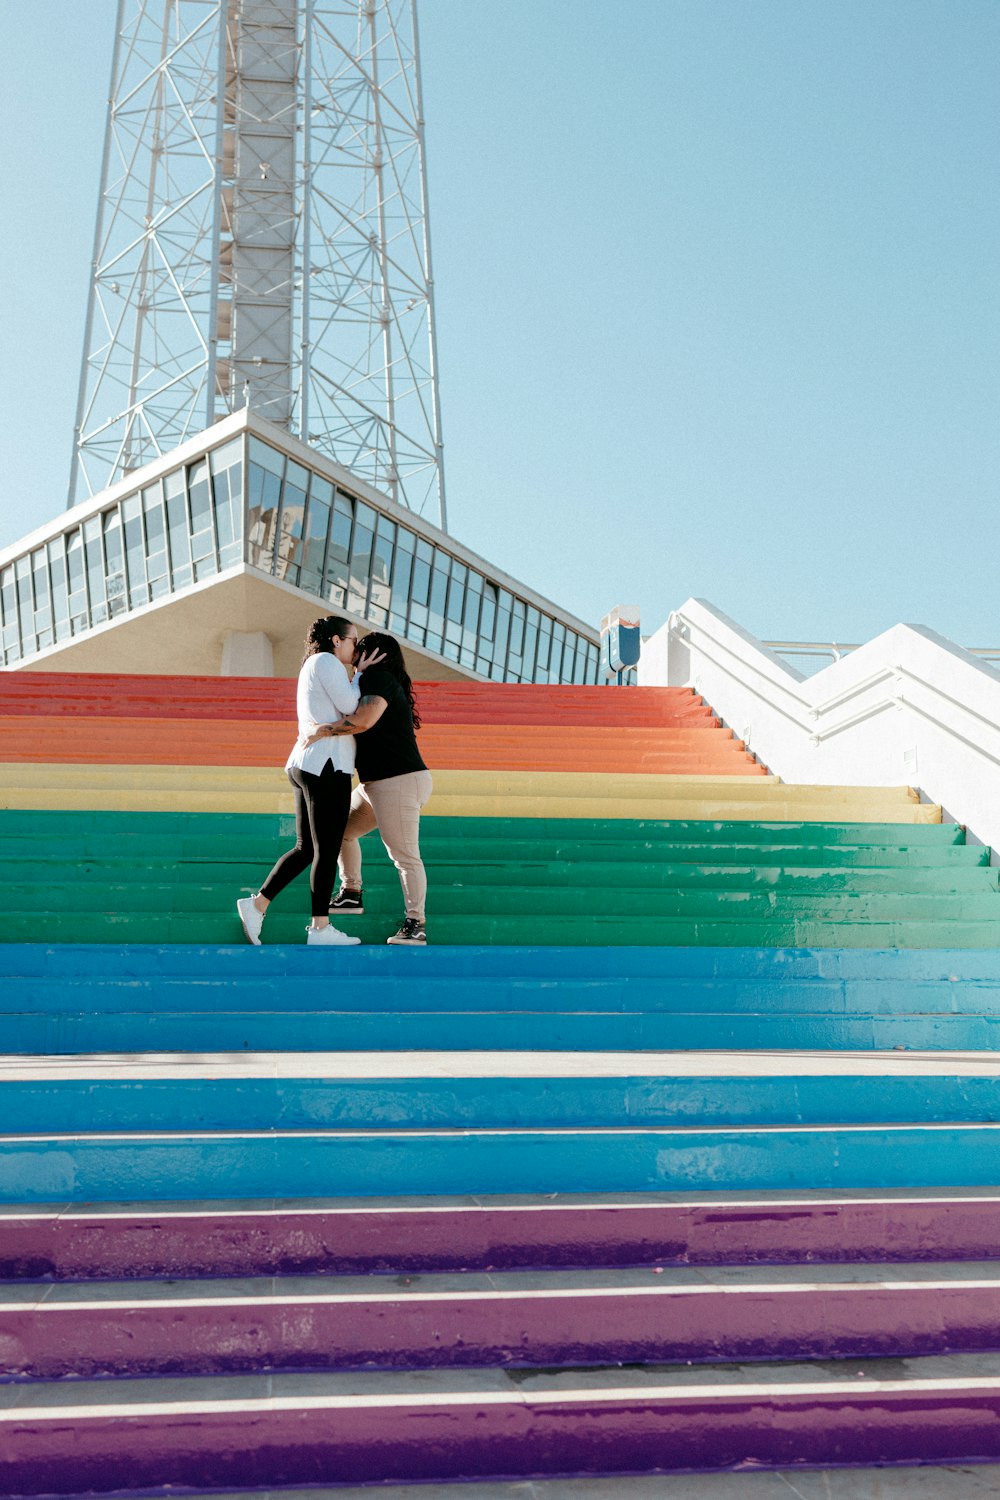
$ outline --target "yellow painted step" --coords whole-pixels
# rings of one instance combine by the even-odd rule
[[[867,798],[828,796],[807,800],[800,798],[732,801],[709,794],[679,798],[636,797],[617,800],[612,793],[603,798],[524,796],[515,800],[504,796],[434,795],[424,811],[424,816],[610,819],[726,822],[846,822],[912,824],[941,823],[941,806],[896,800],[889,803],[882,798],[880,788]]]
[[[774,778],[644,775],[612,776],[592,773],[460,771],[435,771],[435,793],[425,812],[431,816],[612,817],[661,819],[940,822],[940,807],[919,803],[916,793],[905,787],[882,788],[789,786]],[[22,763],[0,765],[0,806],[12,808],[278,813],[290,812],[293,798],[285,774],[278,768],[194,766],[104,766]]]

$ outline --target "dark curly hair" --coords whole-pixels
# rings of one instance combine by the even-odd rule
[[[302,659],[303,663],[313,655],[323,652],[333,652],[333,637],[344,637],[352,627],[352,622],[344,617],[328,616],[315,620],[310,627],[306,637],[304,654]]]
[[[372,632],[365,636],[358,649],[358,655],[379,652],[384,653],[385,659],[379,663],[377,670],[385,670],[398,680],[408,700],[412,715],[414,728],[418,730],[421,726],[421,720],[414,695],[411,679],[406,669],[404,657],[398,641],[390,635],[380,632]]]

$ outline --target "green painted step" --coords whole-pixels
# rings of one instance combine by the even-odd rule
[[[816,917],[777,910],[765,917],[720,915],[717,906],[715,918],[613,917],[597,911],[585,916],[439,915],[432,910],[428,920],[428,939],[436,945],[569,946],[706,946],[870,948],[1000,948],[1000,922],[954,918],[940,919],[867,918],[848,908]],[[66,911],[5,913],[1,941],[51,944],[108,942],[217,945],[243,941],[236,917],[225,911],[176,913],[159,911],[120,913]],[[304,902],[298,912],[276,909],[268,917],[265,935],[267,944],[303,943],[307,916]],[[368,915],[341,920],[340,925],[366,942],[381,943],[394,930],[400,912],[391,916]],[[318,972],[336,973],[337,950],[324,956],[317,951]]]
[[[570,840],[437,839],[422,837],[424,862],[442,867],[460,860],[463,866],[494,863],[500,855],[507,864],[519,867],[548,861],[641,865],[667,861],[673,866],[756,867],[764,860],[769,867],[786,869],[843,868],[970,870],[988,867],[990,852],[986,847],[959,844],[935,845],[762,844],[694,843],[642,840],[627,844],[581,838]],[[43,843],[27,834],[0,840],[5,856],[25,872],[33,866],[46,871],[69,862],[104,868],[167,869],[176,866],[218,868],[235,865],[267,868],[283,845],[273,838],[207,837],[198,850],[178,853],[176,844],[168,840],[113,839],[105,832]],[[363,845],[366,860],[386,860],[375,833]]]
[[[777,891],[787,895],[855,894],[886,892],[983,893],[1000,889],[1000,871],[979,865],[956,866],[945,870],[929,866],[859,867],[845,861],[835,866],[790,867],[770,862],[771,850],[766,850],[767,864],[706,864],[632,861],[621,867],[616,861],[510,860],[499,849],[491,861],[444,862],[433,853],[424,855],[430,882],[435,891],[502,886],[520,889],[573,888],[584,901],[588,892],[613,882],[617,892],[655,890]],[[74,881],[103,889],[192,885],[240,890],[260,882],[267,868],[266,863],[156,860],[136,854],[136,860],[82,857],[64,849],[60,874],[64,874],[67,860],[74,869]],[[398,890],[398,876],[378,840],[365,850],[365,887],[370,897]],[[10,888],[39,893],[30,899],[45,902],[55,865],[54,861],[19,860]]]
[[[606,916],[716,918],[728,915],[764,917],[770,913],[828,916],[847,921],[911,919],[1000,919],[1000,894],[995,881],[991,889],[957,892],[947,889],[927,891],[830,889],[812,890],[711,886],[693,889],[676,885],[644,889],[619,883],[559,884],[552,880],[525,888],[506,865],[484,872],[470,868],[464,884],[432,886],[428,908],[436,915],[561,915],[586,920],[595,901]],[[210,884],[201,880],[166,883],[86,881],[77,878],[69,882],[12,882],[2,890],[6,914],[60,910],[130,912],[227,912],[240,892],[227,882]],[[400,906],[399,883],[372,887],[372,899],[389,912]],[[305,910],[305,888],[296,897],[281,897],[282,905]]]
[[[961,825],[839,822],[817,822],[539,818],[424,818],[421,828],[422,842],[482,839],[493,841],[581,840],[633,845],[641,841],[692,843],[738,844],[779,843],[787,846],[841,844],[899,847],[965,845],[965,832]],[[151,847],[151,840],[164,839],[167,850],[198,853],[207,839],[217,836],[249,838],[256,849],[261,840],[273,847],[286,842],[295,829],[291,816],[272,814],[172,813],[132,813],[124,826],[120,812],[0,809],[0,848],[7,838],[26,836],[32,839],[67,841],[83,833],[108,835],[116,844],[128,840]]]

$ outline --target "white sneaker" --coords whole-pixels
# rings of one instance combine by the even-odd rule
[[[236,905],[246,938],[251,944],[260,945],[260,937],[264,916],[256,907],[252,897],[238,899]]]
[[[360,943],[360,937],[350,936],[342,932],[331,924],[321,928],[307,927],[307,944],[318,946],[355,945]]]

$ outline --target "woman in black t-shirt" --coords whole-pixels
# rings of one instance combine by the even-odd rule
[[[384,653],[384,660],[366,671],[361,684],[362,696],[357,709],[337,724],[320,726],[315,736],[356,734],[356,767],[360,784],[353,794],[339,859],[340,888],[329,909],[341,915],[363,912],[361,849],[357,840],[377,826],[389,856],[399,872],[405,907],[404,919],[398,931],[386,940],[389,944],[420,945],[426,943],[425,918],[426,877],[419,849],[420,810],[431,795],[432,781],[416,743],[415,731],[421,724],[401,649],[394,637],[376,631],[359,644],[359,654]]]

